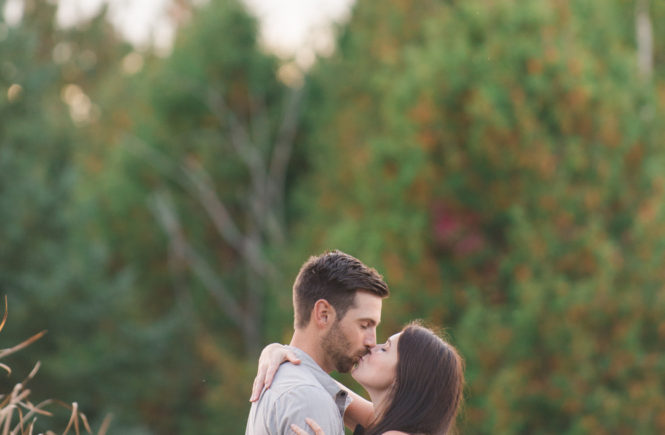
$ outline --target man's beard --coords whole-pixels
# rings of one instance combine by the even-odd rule
[[[352,349],[351,344],[340,328],[339,322],[337,320],[327,334],[323,337],[322,344],[322,349],[326,352],[326,356],[333,364],[336,370],[341,373],[345,373],[349,372],[362,356],[368,352],[364,348],[359,352],[353,355],[346,354]]]

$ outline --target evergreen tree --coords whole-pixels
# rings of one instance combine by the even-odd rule
[[[146,406],[142,418],[158,431],[185,433],[213,432],[222,425],[231,433],[240,433],[245,424],[247,387],[267,327],[265,320],[288,309],[289,294],[283,291],[283,277],[279,266],[286,239],[287,171],[299,114],[300,90],[287,87],[277,79],[278,61],[257,46],[256,22],[237,1],[219,0],[191,10],[191,19],[179,27],[172,53],[165,59],[142,55],[146,62],[141,72],[122,81],[110,78],[99,94],[105,110],[89,132],[99,138],[95,157],[104,167],[92,177],[97,197],[96,232],[104,236],[111,251],[114,267],[133,271],[136,307],[130,316],[147,324],[177,325],[176,329],[154,329],[159,356],[139,355],[153,361],[153,375],[143,380]]]
[[[115,329],[117,310],[121,303],[122,276],[104,277],[105,252],[85,234],[87,207],[78,197],[77,187],[81,180],[78,160],[82,143],[71,117],[80,122],[90,115],[91,104],[77,82],[95,67],[97,58],[93,52],[76,46],[74,33],[55,28],[55,6],[47,3],[26,1],[22,19],[12,26],[0,20],[0,56],[3,60],[0,75],[2,94],[0,101],[0,231],[0,290],[9,297],[9,322],[2,336],[9,342],[18,342],[41,330],[49,330],[48,334],[26,351],[13,356],[15,372],[2,386],[7,387],[26,376],[36,360],[41,360],[43,365],[33,386],[33,400],[52,398],[67,402],[78,401],[93,425],[98,425],[110,407],[105,397],[116,368],[117,356],[100,352],[119,338],[109,332]],[[37,426],[58,427],[57,422],[38,422]],[[67,411],[55,418],[69,419]]]

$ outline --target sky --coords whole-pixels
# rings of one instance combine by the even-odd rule
[[[333,23],[345,20],[348,16],[354,0],[243,0],[248,7],[260,20],[261,42],[268,48],[283,57],[295,57],[298,64],[305,65],[313,63],[315,53],[325,54],[333,50],[334,38],[330,28]],[[104,3],[108,3],[110,20],[126,38],[139,47],[153,45],[162,51],[168,51],[173,37],[173,28],[169,13],[174,11],[170,7],[172,0],[59,0],[58,22],[63,25],[72,25],[79,21],[95,14]],[[8,0],[6,9],[16,9],[21,0]],[[206,0],[199,0],[203,4]]]

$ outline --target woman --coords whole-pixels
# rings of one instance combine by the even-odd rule
[[[385,344],[375,346],[370,353],[363,357],[351,373],[353,378],[365,388],[371,399],[371,403],[347,389],[353,400],[345,412],[344,421],[348,428],[355,429],[354,434],[375,435],[430,435],[447,434],[452,427],[462,400],[464,379],[463,374],[463,362],[455,348],[440,338],[433,332],[417,323],[411,323],[400,332],[389,338]],[[268,387],[279,364],[284,361],[296,361],[295,357],[279,345],[269,345],[262,354],[259,366],[270,367],[266,372],[260,372],[255,383],[255,392],[259,385]],[[317,435],[324,435],[315,421],[306,421]],[[297,435],[308,433],[301,428],[293,424],[292,428]]]

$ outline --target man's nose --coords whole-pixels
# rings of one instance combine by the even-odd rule
[[[376,346],[376,330],[374,329],[370,329],[364,338],[364,343],[363,343],[368,349],[373,347]]]

